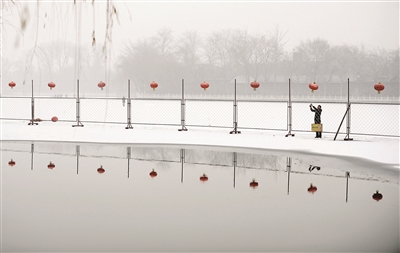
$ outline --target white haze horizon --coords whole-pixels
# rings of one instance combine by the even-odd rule
[[[364,46],[371,49],[382,48],[391,50],[399,48],[399,1],[284,1],[207,1],[203,2],[195,1],[128,1],[112,1],[118,14],[118,19],[114,15],[111,37],[110,50],[111,60],[115,61],[124,46],[154,36],[162,29],[170,29],[173,36],[180,37],[184,32],[195,31],[204,38],[214,32],[219,32],[225,30],[243,30],[253,34],[265,34],[277,28],[284,34],[285,50],[290,51],[302,42],[319,38],[324,39],[333,45],[351,45]],[[19,1],[14,4],[10,2],[3,3],[2,14],[2,58],[11,61],[23,56],[27,51],[43,43],[60,41],[76,43],[82,46],[92,46],[92,33],[95,29],[96,47],[103,47],[106,35],[107,18],[106,13],[106,1],[83,2],[78,0],[76,4],[58,1]],[[79,19],[76,9],[81,11],[81,25],[77,26]],[[26,21],[26,30],[21,29],[21,19]],[[80,32],[80,38],[76,37]]]

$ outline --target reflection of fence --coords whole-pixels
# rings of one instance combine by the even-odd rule
[[[115,145],[111,144],[91,144],[40,142],[31,143],[23,142],[8,142],[3,142],[0,151],[26,154],[32,153],[32,163],[34,154],[41,155],[48,155],[50,161],[54,161],[54,156],[62,156],[75,157],[83,159],[97,159],[106,160],[111,164],[120,164],[115,161],[129,160],[157,162],[168,167],[168,164],[177,163],[197,165],[202,165],[218,167],[229,167],[241,169],[237,173],[245,173],[246,170],[263,170],[287,172],[297,174],[310,174],[309,169],[311,161],[272,155],[267,153],[263,154],[247,152],[246,153],[236,152],[233,148],[231,152],[223,150],[213,149],[183,149],[172,147],[146,146]],[[332,166],[323,168],[316,174],[320,176],[339,177],[341,178],[346,176],[345,172]],[[363,173],[354,173],[351,178],[356,179],[382,181],[382,179]],[[18,163],[18,155],[14,154],[11,158]],[[9,159],[5,156],[5,160]]]
[[[351,133],[390,136],[399,136],[399,115],[400,103],[353,102],[351,108]],[[243,100],[238,100],[238,129],[288,130],[288,102],[272,100]],[[186,127],[197,126],[233,128],[233,100],[199,99],[186,99],[184,110]],[[167,125],[180,125],[182,113],[181,99],[138,99],[131,99],[131,124]],[[323,110],[322,119],[324,126],[324,132],[335,133],[346,110],[347,106],[346,102],[302,101],[292,102],[292,131],[310,131],[313,120],[313,115],[309,109],[309,103],[321,104]],[[127,101],[121,98],[80,98],[80,121],[90,123],[106,123],[127,124]],[[60,122],[76,122],[76,100],[72,98],[50,98],[36,97],[35,101],[34,116],[48,122],[53,116],[57,116]],[[31,120],[31,97],[1,97],[1,119],[8,120]],[[343,125],[340,132],[344,133],[347,128]]]

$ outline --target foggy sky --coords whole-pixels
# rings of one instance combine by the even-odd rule
[[[264,34],[278,25],[281,30],[286,32],[286,50],[290,50],[302,41],[310,39],[321,38],[328,40],[332,45],[364,45],[372,48],[381,47],[396,50],[399,46],[399,1],[368,2],[364,1],[343,1],[339,2],[331,1],[287,1],[233,2],[229,1],[189,2],[178,1],[174,2],[160,1],[156,2],[130,1],[113,1],[118,11],[118,20],[114,18],[112,33],[112,51],[115,56],[119,55],[119,50],[125,43],[132,42],[155,35],[162,28],[172,29],[173,35],[178,36],[186,31],[197,31],[201,36],[226,29],[237,29],[246,30],[253,34]],[[15,5],[9,3],[2,8],[3,15],[2,30],[2,56],[6,58],[14,57],[24,50],[32,48],[35,44],[36,35],[38,44],[55,40],[65,40],[74,42],[84,45],[90,45],[93,28],[96,33],[97,45],[103,45],[105,36],[106,20],[105,10],[107,1],[96,1],[93,6],[90,1],[80,3],[82,21],[80,26],[81,38],[77,39],[77,15],[73,4],[54,1],[41,1],[19,2]],[[27,18],[27,29],[21,32],[21,17]],[[29,12],[24,12],[24,6],[28,7]]]

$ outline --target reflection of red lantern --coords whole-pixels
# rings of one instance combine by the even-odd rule
[[[105,82],[101,81],[98,83],[98,87],[101,88],[102,91],[105,86],[106,86]]]
[[[50,162],[48,166],[47,165],[48,169],[54,169],[55,168],[55,164],[51,162]]]
[[[52,123],[53,122],[57,122],[58,121],[58,117],[54,116],[51,118]]]
[[[253,89],[255,91],[258,87],[259,89],[260,83],[256,81],[255,81],[254,81],[250,83],[250,85]]]
[[[103,174],[105,171],[105,170],[101,165],[101,167],[97,169],[97,171],[99,174]]]
[[[313,194],[317,191],[317,187],[316,187],[311,184],[310,185],[309,189],[308,187],[308,192],[309,192]]]
[[[16,85],[16,83],[12,81],[9,83],[9,88],[10,86],[12,90]]]
[[[157,176],[157,172],[153,171],[155,170],[153,168],[152,171],[149,173],[150,177],[154,178],[155,177]]]
[[[49,83],[48,84],[49,88],[50,86],[50,90],[51,90],[56,86],[55,83],[51,82]]]
[[[372,197],[374,200],[379,201],[383,198],[383,196],[377,189],[376,193],[373,194]]]
[[[258,182],[256,181],[255,180],[254,178],[251,183],[250,181],[250,185],[249,183],[250,187],[255,188],[258,186]]]
[[[205,92],[208,87],[209,89],[209,83],[208,83],[205,81],[200,84],[201,88],[205,89],[204,90]]]
[[[13,162],[12,158],[8,163],[8,165],[12,167],[13,166],[16,164],[14,160]]]
[[[42,119],[41,118],[37,118],[33,121],[38,122],[42,122]]]
[[[312,91],[313,94],[314,90],[318,90],[318,85],[314,82],[313,82],[309,84],[309,87]]]
[[[379,82],[378,83],[374,85],[374,89],[378,91],[378,94],[380,94],[380,91],[384,90],[384,85]]]
[[[204,174],[200,177],[200,181],[204,182],[208,181],[208,176],[207,178],[206,174],[202,173]]]
[[[158,87],[158,83],[157,83],[154,81],[153,80],[150,84],[150,86],[153,90],[153,91]]]

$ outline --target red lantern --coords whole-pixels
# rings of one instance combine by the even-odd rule
[[[384,85],[379,82],[378,83],[374,85],[374,89],[378,91],[378,94],[380,94],[380,91],[384,90],[385,86],[384,88]]]
[[[313,94],[314,90],[318,90],[318,85],[314,82],[313,82],[309,84],[309,87],[312,91]]]
[[[316,187],[311,184],[310,185],[309,189],[308,187],[308,192],[309,192],[313,194],[317,191],[317,187]]]
[[[55,164],[51,162],[50,162],[48,166],[47,165],[48,169],[54,169],[55,168]]]
[[[105,170],[101,165],[101,167],[97,169],[97,171],[99,174],[103,174],[105,171]]]
[[[379,201],[383,198],[383,196],[377,189],[376,193],[373,194],[372,197],[374,200]]]
[[[98,87],[101,88],[102,91],[105,86],[106,86],[105,82],[101,81],[98,83]]]
[[[58,121],[58,117],[54,116],[51,118],[52,123],[53,122],[57,122]]]
[[[209,83],[208,83],[205,81],[200,84],[201,88],[205,89],[204,90],[205,92],[208,87],[209,89]]]
[[[253,89],[255,91],[258,87],[259,89],[260,83],[256,81],[255,81],[254,81],[250,83],[250,85]]]
[[[13,162],[12,158],[8,163],[8,165],[12,167],[13,166],[16,164],[14,160]]]
[[[249,183],[250,187],[254,188],[258,187],[258,182],[256,181],[255,180],[254,178],[251,183],[250,181],[250,185]]]
[[[150,86],[153,90],[154,91],[158,86],[158,84],[154,81],[152,81],[150,85]]]
[[[51,90],[56,86],[55,83],[51,82],[49,83],[48,84],[49,88],[50,86],[50,90]]]
[[[208,181],[208,176],[207,178],[206,174],[202,173],[204,174],[200,177],[200,181],[204,182]]]
[[[9,83],[9,88],[10,86],[12,90],[16,85],[16,83],[12,81]]]
[[[155,170],[153,168],[152,170],[149,174],[151,178],[153,178],[157,176],[157,172],[153,171]]]

